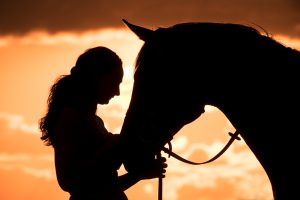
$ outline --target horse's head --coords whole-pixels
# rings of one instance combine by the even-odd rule
[[[136,69],[134,77],[134,85],[130,104],[126,116],[121,133],[122,139],[124,143],[125,166],[127,170],[135,166],[136,162],[141,162],[146,163],[148,158],[153,158],[154,155],[159,152],[162,147],[186,124],[192,122],[204,112],[204,100],[200,99],[198,94],[199,88],[199,74],[190,61],[185,59],[175,59],[178,57],[196,56],[189,52],[183,55],[184,50],[180,49],[170,49],[170,46],[176,45],[176,38],[170,38],[167,29],[159,29],[154,31],[140,27],[127,23],[130,29],[142,39],[145,43],[140,52],[136,62]]]

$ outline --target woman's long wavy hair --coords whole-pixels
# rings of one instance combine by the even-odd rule
[[[100,46],[98,47],[90,48],[78,57],[76,64],[71,70],[71,73],[68,75],[61,75],[55,82],[52,86],[50,90],[47,102],[47,111],[45,116],[40,119],[39,123],[39,127],[42,133],[41,140],[48,146],[55,145],[55,139],[53,131],[53,127],[62,109],[66,106],[80,106],[91,98],[93,98],[94,84],[96,80],[109,73],[118,67],[122,69],[122,61],[116,53],[109,49],[105,47]]]

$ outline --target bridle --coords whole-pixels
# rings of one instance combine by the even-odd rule
[[[194,162],[186,159],[180,156],[172,151],[172,145],[170,141],[167,143],[169,147],[170,148],[163,147],[161,151],[162,151],[166,153],[170,158],[171,156],[178,160],[188,164],[195,165],[200,165],[209,163],[215,160],[221,156],[230,146],[235,140],[241,140],[241,138],[239,136],[239,132],[237,131],[234,133],[229,132],[229,134],[231,137],[230,139],[225,146],[221,149],[219,153],[218,153],[214,156],[208,160],[203,162]],[[159,177],[158,194],[158,200],[162,200],[162,177]],[[157,157],[161,157],[161,152],[157,156]]]

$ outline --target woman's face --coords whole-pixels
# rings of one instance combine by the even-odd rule
[[[98,104],[108,104],[110,100],[111,99],[115,96],[119,96],[120,94],[120,83],[122,82],[123,76],[123,69],[120,67],[115,69],[110,73],[96,81],[96,100]]]

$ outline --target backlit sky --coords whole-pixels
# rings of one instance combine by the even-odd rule
[[[108,47],[115,51],[123,60],[125,74],[121,88],[121,95],[115,98],[106,106],[99,106],[98,113],[104,120],[108,129],[116,134],[120,130],[130,98],[133,81],[133,65],[142,42],[124,26],[121,20],[123,17],[133,23],[153,29],[181,22],[197,21],[229,22],[260,25],[283,44],[300,50],[300,4],[298,0],[237,0],[207,1],[203,0],[169,1],[104,1],[88,0],[84,1],[74,0],[63,1],[27,0],[22,1],[2,0],[0,4],[0,163],[0,200],[67,200],[69,195],[60,189],[56,182],[53,160],[53,150],[43,145],[40,139],[40,133],[37,127],[37,121],[45,113],[47,96],[52,83],[60,74],[68,74],[78,55],[88,48],[99,45]],[[164,182],[164,200],[255,200],[272,200],[270,184],[263,169],[243,141],[236,141],[221,158],[210,164],[199,166],[191,166],[169,158],[167,173]],[[227,132],[235,130],[222,112],[215,107],[207,106],[206,111],[201,117],[178,133],[172,142],[174,151],[187,158],[197,161],[202,161],[211,157],[221,149],[228,139]],[[140,182],[125,192],[131,200],[157,200],[157,179]],[[120,169],[120,175],[125,171]]]

